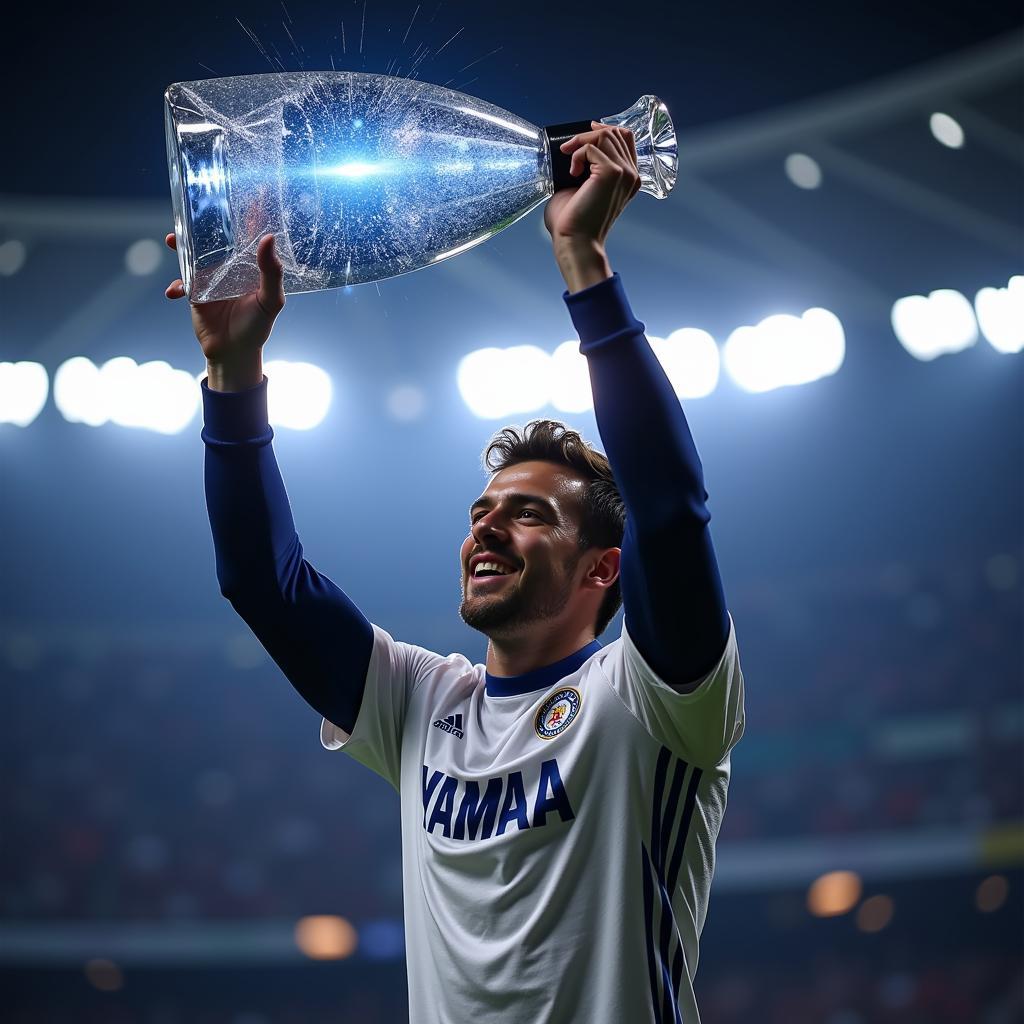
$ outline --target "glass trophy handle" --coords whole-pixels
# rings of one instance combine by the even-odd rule
[[[640,97],[631,107],[621,113],[601,118],[600,123],[627,127],[634,133],[642,190],[658,199],[665,199],[674,186],[677,175],[677,147],[674,126],[666,106],[658,97],[649,94]],[[592,130],[589,120],[546,126],[544,130],[547,137],[551,160],[552,178],[555,190],[581,185],[589,176],[589,164],[577,178],[570,176],[571,155],[561,151],[560,145],[575,135]]]

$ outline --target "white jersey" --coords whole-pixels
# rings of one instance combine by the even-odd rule
[[[626,631],[569,673],[530,692],[501,696],[488,693],[484,666],[396,641],[377,625],[361,708],[351,735],[324,719],[320,740],[328,750],[342,749],[397,787],[401,800],[406,941],[411,1024],[662,1024],[699,1022],[692,984],[715,861],[715,843],[726,804],[731,749],[744,730],[743,684],[732,620],[721,660],[702,681],[684,689],[666,686],[646,664]]]

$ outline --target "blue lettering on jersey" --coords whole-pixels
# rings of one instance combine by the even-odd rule
[[[572,820],[575,816],[568,799],[560,776],[556,760],[552,759],[542,763],[537,798],[534,809],[533,827],[545,826],[547,813],[557,810],[562,821]],[[546,795],[550,789],[550,796]]]
[[[447,837],[451,837],[451,824],[455,795],[459,780],[447,776],[440,789],[427,829],[428,833],[433,831],[436,824],[442,824],[442,834]]]
[[[509,774],[501,815],[496,833],[498,835],[504,834],[507,827],[513,822],[517,823],[520,830],[524,830],[530,827],[528,818],[522,773],[517,771]]]
[[[575,816],[560,775],[556,758],[541,763],[537,792],[531,806],[526,795],[522,773],[517,771],[505,776],[488,778],[482,798],[479,781],[462,780],[422,766],[422,791],[424,811],[424,829],[432,834],[436,825],[441,825],[441,835],[458,840],[482,840],[501,835],[514,826],[519,831],[546,826],[550,813],[557,812],[561,822],[573,821]],[[456,813],[455,806],[461,789],[461,800]]]
[[[480,798],[479,783],[475,781],[466,781],[464,794],[457,815],[454,827],[453,838],[462,840],[466,838],[466,829],[468,824],[469,839],[473,840],[477,839],[477,830],[480,829],[480,839],[490,838],[494,824],[502,791],[502,778],[489,778],[482,801]]]
[[[422,768],[422,791],[424,814],[423,822],[426,829],[426,817],[429,800],[437,786],[444,777],[444,773],[440,771],[435,771],[431,776],[429,783],[427,779],[428,769],[425,764]]]

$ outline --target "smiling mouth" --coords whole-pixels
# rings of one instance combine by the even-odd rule
[[[495,587],[501,584],[502,582],[511,578],[519,573],[518,569],[504,573],[496,574],[474,575],[469,575],[469,581],[475,585],[483,587]]]

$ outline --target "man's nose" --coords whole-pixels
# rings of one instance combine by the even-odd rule
[[[500,517],[495,510],[483,514],[472,526],[471,532],[478,544],[483,544],[488,535],[503,538],[507,536],[506,529]]]

